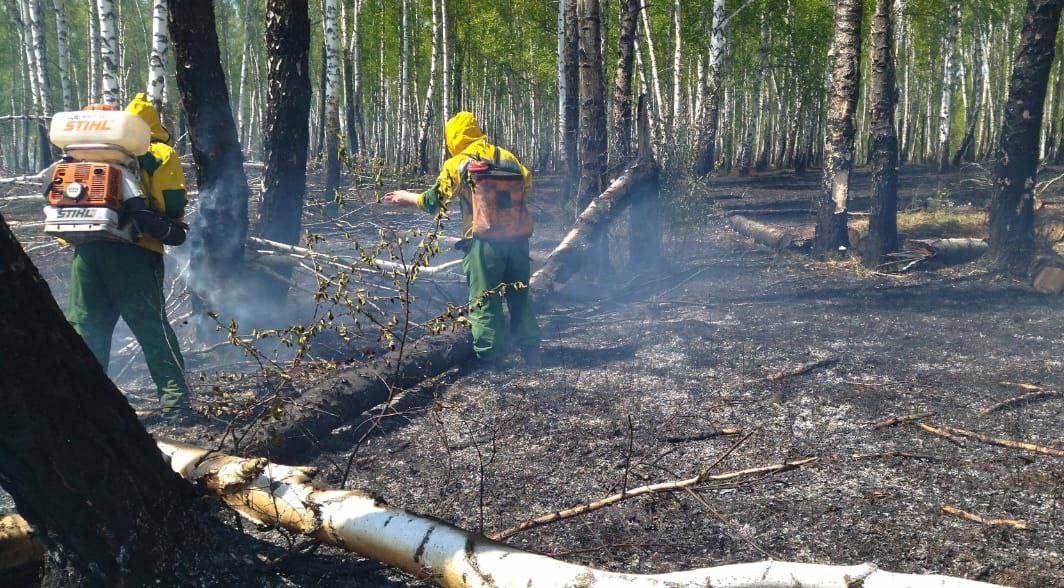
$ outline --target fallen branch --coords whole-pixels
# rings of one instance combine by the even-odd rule
[[[935,415],[937,413],[930,411],[927,412],[908,414],[885,419],[872,423],[871,429],[875,430],[890,427],[905,423],[924,419]]]
[[[515,526],[491,535],[492,540],[503,540],[530,529],[562,520],[571,518],[604,508],[628,499],[649,494],[673,492],[698,485],[707,481],[721,481],[734,479],[756,474],[781,472],[799,467],[816,461],[817,457],[809,457],[779,464],[754,468],[721,474],[710,475],[706,472],[692,478],[649,485],[631,489],[590,502],[530,519]]]
[[[940,429],[924,423],[918,423],[918,427],[928,432],[941,437],[960,447],[965,447],[966,445],[963,438],[953,435],[944,429]]]
[[[232,508],[251,521],[300,533],[404,571],[447,588],[524,588],[528,586],[625,586],[629,588],[836,588],[858,586],[865,588],[985,588],[995,585],[946,576],[903,574],[881,571],[873,564],[838,566],[771,561],[737,564],[664,574],[650,575],[607,572],[535,554],[499,543],[433,518],[418,515],[387,505],[382,499],[362,490],[327,490],[315,485],[313,469],[277,465],[260,458],[239,458],[173,442],[157,442],[173,469],[188,481],[217,494]]]
[[[927,431],[937,435],[952,439],[969,438],[987,444],[1033,452],[1056,457],[1064,457],[1064,450],[1052,447],[1042,446],[1028,442],[1002,438],[997,438],[966,430],[945,426],[937,428],[921,423],[920,427]]]
[[[1060,397],[1063,395],[1057,391],[1038,389],[1033,391],[1001,401],[982,410],[980,414],[985,415],[1007,408],[1046,398]]]
[[[941,508],[943,513],[969,521],[989,526],[1005,526],[1014,528],[1020,530],[1028,530],[1029,528],[1026,522],[1018,520],[1008,519],[988,519],[978,515],[971,513],[950,505],[945,505]]]
[[[787,370],[783,370],[764,377],[759,381],[772,382],[780,381],[786,378],[803,375],[817,369],[830,366],[839,362],[838,358],[833,357],[829,357],[805,364],[801,366]]]
[[[924,265],[946,266],[970,262],[982,256],[990,247],[984,239],[968,238],[951,238],[947,239],[936,239],[906,240],[903,244],[901,251],[887,254],[892,261],[882,264],[880,268],[891,268],[903,272]]]
[[[330,265],[344,269],[355,269],[359,263],[371,268],[375,267],[385,271],[393,271],[408,272],[412,267],[407,265],[382,259],[362,260],[354,261],[296,246],[256,237],[248,237],[250,242],[278,251],[294,255],[298,259],[312,258],[318,260],[324,260]],[[450,270],[461,264],[461,260],[455,260],[435,266],[421,266],[418,270],[418,274],[430,275]]]
[[[728,224],[737,232],[752,239],[756,242],[777,252],[792,251],[804,251],[810,244],[796,235],[766,224],[758,222],[740,214],[734,214],[727,217]]]
[[[723,436],[732,436],[741,434],[741,430],[734,428],[720,428],[693,434],[660,436],[659,440],[669,443],[680,443],[700,441]]]

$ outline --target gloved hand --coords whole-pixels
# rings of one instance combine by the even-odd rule
[[[134,198],[126,201],[125,208],[136,229],[142,234],[152,236],[166,245],[175,246],[183,244],[187,238],[188,224],[172,220],[147,208],[142,198]]]

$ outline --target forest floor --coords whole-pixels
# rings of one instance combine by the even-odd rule
[[[979,263],[899,275],[868,272],[849,262],[818,262],[802,256],[774,254],[727,229],[720,207],[750,202],[777,208],[807,207],[819,188],[819,175],[773,172],[747,178],[721,177],[704,186],[672,186],[663,261],[652,273],[624,270],[625,226],[614,229],[615,272],[595,285],[574,279],[542,317],[544,368],[529,372],[517,364],[490,373],[463,366],[402,395],[372,437],[356,447],[354,422],[339,428],[300,462],[320,466],[324,480],[336,486],[349,459],[354,465],[346,486],[369,488],[393,504],[491,534],[533,517],[641,485],[696,476],[743,436],[714,434],[728,427],[752,434],[713,470],[720,473],[813,456],[818,460],[785,472],[627,500],[619,505],[516,535],[509,542],[522,548],[606,569],[650,573],[765,559],[844,564],[870,561],[892,571],[942,573],[1022,587],[1064,587],[1064,459],[966,440],[961,446],[908,423],[876,429],[871,424],[890,417],[931,412],[924,422],[1060,448],[1064,446],[1064,397],[1052,397],[983,415],[982,409],[1024,392],[1004,381],[1064,392],[1064,300],[1038,295],[1019,282],[992,276]],[[901,206],[949,215],[977,215],[987,196],[975,170],[943,175],[907,167],[902,174]],[[276,566],[277,573],[298,585],[418,585],[417,580],[324,547],[312,557],[291,557]],[[559,240],[566,215],[559,209],[557,177],[539,183],[534,249],[545,253]],[[239,371],[240,365],[208,358],[190,361],[197,401],[211,402],[219,368]],[[42,247],[31,253],[61,300],[70,254]],[[154,399],[138,356],[118,380],[137,407],[150,411]],[[1028,530],[978,524],[942,513],[947,505],[989,518],[1020,519]],[[415,213],[366,205],[374,225],[424,223]],[[0,208],[9,220],[32,223],[37,207]],[[438,290],[440,299],[462,300],[460,277],[452,277]],[[800,375],[769,377],[820,360],[825,363]],[[853,192],[868,194],[868,173],[858,170]],[[153,433],[195,437],[201,430],[181,432],[153,424]],[[1048,215],[1060,210],[1060,189],[1046,196]],[[800,215],[776,220],[805,227],[810,221]],[[972,229],[942,223],[948,237]],[[31,224],[15,231],[35,243]],[[284,544],[275,532],[260,536]]]

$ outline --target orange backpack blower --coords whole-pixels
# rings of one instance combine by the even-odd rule
[[[495,147],[492,161],[479,158],[471,159],[466,166],[465,174],[472,189],[471,196],[473,216],[472,227],[474,237],[487,240],[516,240],[530,237],[533,232],[533,222],[526,204],[526,196],[524,188],[524,177],[518,165],[508,161],[500,161],[499,148]]]

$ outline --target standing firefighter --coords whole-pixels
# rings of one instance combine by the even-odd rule
[[[401,190],[385,195],[384,201],[407,206],[415,206],[431,214],[447,210],[455,198],[459,197],[464,223],[463,239],[457,246],[465,252],[463,267],[467,277],[474,350],[479,361],[492,362],[500,359],[508,338],[501,301],[504,296],[510,314],[509,337],[531,368],[540,365],[540,332],[532,308],[527,286],[531,274],[529,247],[533,224],[524,200],[531,195],[531,174],[512,153],[489,143],[474,115],[468,112],[459,112],[447,122],[445,129],[447,147],[452,157],[445,162],[434,186],[423,193]]]
[[[187,227],[182,221],[186,204],[183,170],[156,109],[142,94],[138,94],[125,110],[145,122],[150,130],[150,143],[145,139],[146,153],[119,162],[104,155],[105,163],[93,163],[93,155],[87,153],[79,160],[78,145],[65,145],[66,157],[58,164],[49,189],[49,201],[72,217],[116,209],[120,230],[96,237],[87,230],[76,235],[67,318],[105,370],[108,366],[113,332],[119,316],[124,320],[140,344],[152,378],[158,389],[164,419],[179,423],[196,417],[189,404],[183,361],[178,341],[167,318],[163,291],[164,245],[179,245],[185,242]],[[125,183],[120,196],[100,196],[100,205],[96,206],[95,185],[89,184],[77,185],[82,173],[113,174]],[[75,122],[80,114],[72,112]]]

